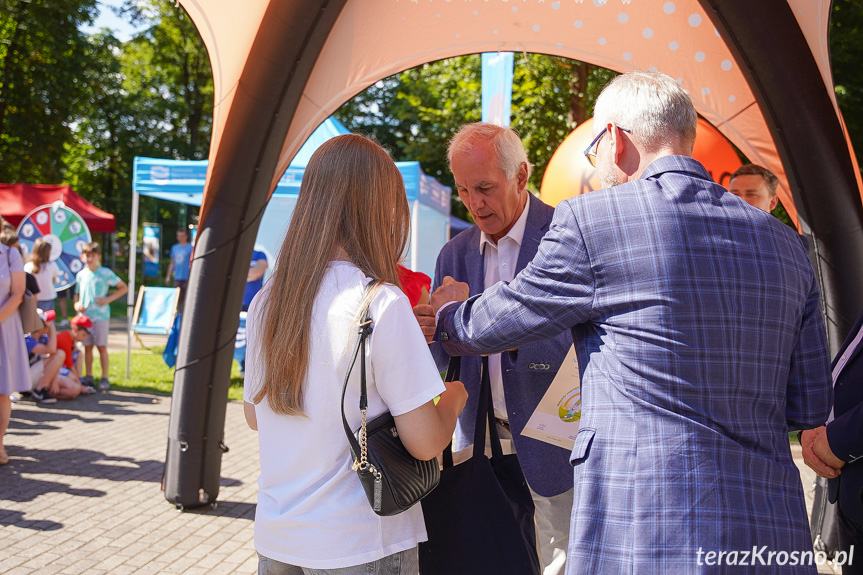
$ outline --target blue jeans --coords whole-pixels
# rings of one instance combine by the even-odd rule
[[[258,575],[418,575],[418,552],[416,547],[408,550],[393,554],[376,561],[354,566],[332,569],[312,569],[290,565],[265,557],[259,553]]]

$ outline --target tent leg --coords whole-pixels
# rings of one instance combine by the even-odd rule
[[[127,336],[126,380],[130,379],[130,368],[131,346],[132,333],[131,330],[133,309],[135,304],[135,280],[136,266],[137,244],[137,237],[139,202],[139,194],[133,191],[132,214],[131,219],[129,249],[129,266],[128,281],[129,287],[127,297],[127,327],[126,325]]]

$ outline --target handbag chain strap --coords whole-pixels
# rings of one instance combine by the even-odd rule
[[[370,317],[368,304],[363,310],[358,332],[359,337],[346,374],[343,387],[341,406],[343,426],[354,456],[353,470],[369,471],[379,480],[382,474],[368,460],[367,431],[367,406],[368,408],[365,358],[366,340],[373,330],[373,323]],[[348,382],[354,365],[360,352],[362,352],[362,360],[360,366],[360,397],[359,406],[361,413],[361,428],[359,432],[359,442],[352,432],[346,419],[344,404]],[[371,287],[374,282],[370,282],[365,288],[364,295]]]
[[[359,327],[360,348],[362,356],[360,368],[360,396],[361,428],[359,434],[359,442],[361,450],[359,463],[355,465],[360,469],[365,470],[369,470],[374,474],[376,478],[380,476],[379,471],[368,461],[367,442],[367,411],[368,405],[367,398],[366,365],[365,357],[366,353],[365,347],[367,337],[372,333],[372,322],[369,316],[368,308],[366,308],[364,316]]]

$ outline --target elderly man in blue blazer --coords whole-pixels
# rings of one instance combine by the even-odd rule
[[[527,191],[527,183],[532,169],[519,136],[509,128],[479,122],[463,126],[449,143],[448,158],[458,193],[477,225],[459,234],[445,245],[438,256],[435,273],[435,288],[446,276],[467,283],[471,294],[477,294],[499,281],[509,281],[533,259],[543,235],[548,231],[554,210]],[[562,331],[559,335],[490,356],[489,369],[495,414],[501,439],[510,439],[533,496],[541,565],[544,575],[556,575],[564,571],[572,498],[571,470],[565,449],[524,436],[521,432],[557,373],[572,343],[568,333]],[[472,443],[481,375],[481,357],[469,356],[462,359],[460,378],[469,392],[468,402],[459,419],[455,435],[454,450],[465,449]],[[450,359],[439,343],[431,343],[431,349],[439,368],[445,370]],[[432,334],[434,322],[427,323]]]
[[[818,474],[828,479],[828,500],[838,504],[840,546],[846,555],[844,559],[837,556],[837,563],[844,563],[842,570],[843,575],[863,575],[863,353],[863,316],[862,314],[850,332],[832,364],[835,397],[833,409],[826,425],[813,430],[802,431],[799,436],[805,462]]]
[[[832,399],[828,349],[817,281],[796,233],[770,215],[747,204],[712,181],[703,166],[691,158],[697,116],[689,96],[672,78],[658,72],[635,72],[619,75],[604,90],[595,106],[595,139],[586,152],[605,188],[561,203],[533,261],[509,283],[499,283],[461,304],[445,303],[467,298],[467,286],[447,279],[431,299],[438,316],[436,337],[451,354],[495,353],[571,330],[582,378],[582,418],[570,459],[574,469],[574,500],[566,573],[579,574],[816,573],[802,487],[788,444],[788,430],[815,428],[826,422]]]

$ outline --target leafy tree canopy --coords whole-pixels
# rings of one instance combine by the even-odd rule
[[[453,182],[446,160],[447,142],[462,124],[481,120],[481,55],[470,55],[429,63],[380,81],[344,105],[335,115],[351,130],[372,135],[393,153],[397,161],[419,161],[426,173],[453,187]],[[513,127],[523,139],[531,162],[536,165],[529,187],[538,192],[548,162],[563,139],[580,123],[592,116],[593,106],[600,90],[615,75],[611,71],[568,59],[537,54],[518,54],[515,59],[511,115]],[[457,193],[452,193],[453,214],[465,219],[470,219]]]
[[[0,182],[23,182],[61,183],[65,175],[65,166],[62,160],[64,145],[72,139],[71,121],[80,115],[82,104],[87,98],[90,87],[81,79],[91,66],[93,56],[88,36],[80,31],[81,25],[92,23],[97,11],[97,0],[0,0],[0,159]]]

